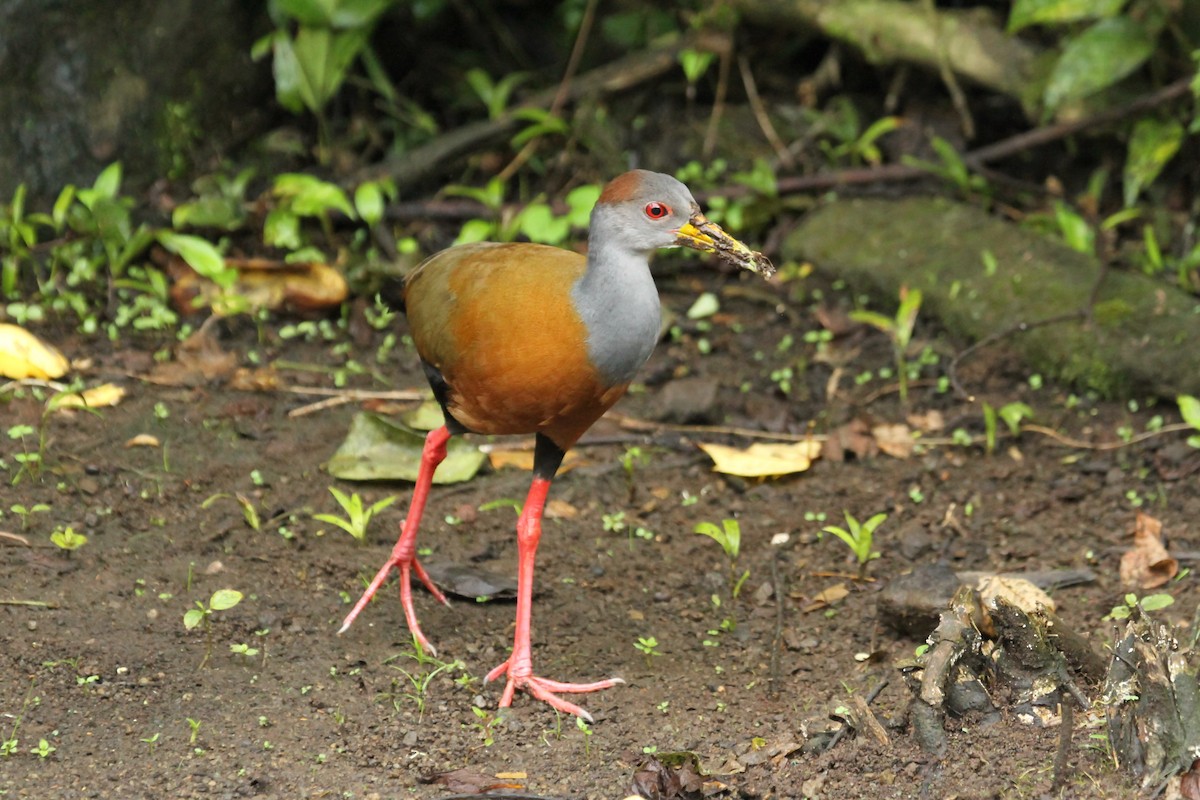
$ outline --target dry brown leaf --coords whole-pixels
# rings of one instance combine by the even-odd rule
[[[1136,518],[1132,547],[1122,555],[1119,570],[1121,581],[1126,587],[1135,587],[1145,590],[1163,586],[1177,574],[1179,568],[1178,561],[1170,556],[1162,542],[1162,522],[1148,515],[1139,511]]]
[[[1056,611],[1054,600],[1044,591],[1028,580],[1021,578],[1007,577],[999,575],[989,575],[980,579],[976,587],[982,603],[986,606],[992,606],[997,599],[1002,599],[1027,614],[1032,614],[1042,609],[1052,612]]]
[[[338,306],[348,296],[348,287],[342,273],[329,265],[315,262],[292,264],[266,259],[230,259],[226,263],[238,270],[238,278],[231,291],[248,302],[253,308],[284,309],[303,311],[317,310]],[[167,268],[174,281],[171,290],[172,302],[184,313],[193,313],[197,307],[209,307],[224,294],[214,283],[199,275],[178,257],[173,257]]]
[[[229,382],[229,388],[241,391],[275,391],[283,384],[281,378],[277,370],[270,366],[253,368],[237,368]]]
[[[115,384],[107,383],[77,393],[75,392],[59,395],[53,400],[54,410],[90,408],[101,408],[115,406],[123,399],[126,393],[125,389]]]
[[[236,354],[225,352],[212,334],[203,326],[176,347],[175,361],[156,365],[145,379],[152,383],[170,386],[199,386],[211,381],[229,376],[238,367]]]
[[[869,424],[861,418],[855,418],[831,432],[828,436],[821,455],[827,460],[838,462],[844,461],[846,452],[852,453],[859,460],[871,458],[878,454],[879,444],[871,434]]]
[[[66,357],[56,348],[42,340],[22,327],[7,323],[0,323],[0,376],[18,380],[30,378],[45,380],[57,379],[65,375],[70,366]]]
[[[908,458],[912,453],[914,442],[911,431],[906,424],[881,424],[873,427],[871,431],[880,450],[886,454],[901,459]]]
[[[744,477],[776,477],[806,471],[816,457],[820,454],[822,445],[814,440],[782,444],[754,443],[744,450],[714,443],[698,443],[699,447],[714,460],[714,472]]]
[[[566,501],[559,499],[552,499],[545,505],[545,514],[548,518],[555,519],[571,519],[576,517],[579,513],[577,508]]]
[[[813,602],[803,609],[805,613],[818,610],[831,606],[845,598],[850,593],[845,583],[839,583],[825,589],[820,592],[813,598]]]
[[[914,413],[908,415],[906,420],[910,425],[918,430],[926,433],[939,431],[945,428],[945,421],[943,413],[935,408],[922,414]]]

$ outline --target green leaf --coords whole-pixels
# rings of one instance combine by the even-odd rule
[[[357,187],[354,194],[354,205],[360,218],[371,226],[378,224],[383,218],[386,202],[382,188],[377,182],[371,181],[362,184]]]
[[[355,213],[345,192],[338,185],[301,173],[285,173],[276,177],[272,189],[276,197],[287,199],[291,211],[298,215],[316,217],[325,215],[335,210],[354,220]]]
[[[570,224],[565,217],[556,217],[548,205],[544,203],[536,203],[526,207],[520,214],[518,218],[518,228],[522,234],[534,242],[557,245],[565,241],[570,232]]]
[[[184,616],[184,624],[186,629],[191,630],[198,626],[204,618],[204,612],[198,608],[194,608],[187,611]]]
[[[1024,403],[1018,402],[1012,402],[1001,407],[998,412],[999,417],[1005,422],[1011,432],[1014,436],[1018,435],[1020,423],[1024,418],[1032,417],[1034,413],[1031,407]]]
[[[1080,20],[1112,17],[1118,14],[1126,0],[1017,0],[1013,5],[1008,24],[1008,32],[1013,33],[1027,26],[1037,24],[1061,24]]]
[[[1166,594],[1156,594],[1143,597],[1139,604],[1143,611],[1150,612],[1162,609],[1172,605],[1175,601],[1172,595]]]
[[[1154,51],[1154,41],[1144,26],[1130,18],[1122,17],[1102,20],[1068,40],[1046,86],[1044,101],[1047,110],[1053,112],[1068,102],[1081,99],[1113,85],[1142,65]]]
[[[114,162],[105,168],[97,177],[92,188],[96,194],[111,199],[117,196],[122,179],[122,168],[120,162]]]
[[[223,589],[215,591],[210,600],[209,606],[213,611],[226,610],[235,606],[242,601],[244,595],[239,591],[231,589]]]
[[[206,240],[199,237],[167,231],[158,231],[157,240],[170,251],[177,254],[199,274],[224,288],[229,288],[237,280],[237,270],[227,267],[225,260],[216,247]]]
[[[703,292],[696,299],[686,313],[686,317],[691,320],[698,320],[711,316],[719,311],[720,307],[719,300],[716,295],[711,292]]]
[[[1200,399],[1190,395],[1178,395],[1177,400],[1180,411],[1182,417],[1185,422],[1200,432]]]
[[[574,188],[566,197],[566,201],[570,210],[567,216],[573,228],[581,229],[588,228],[591,212],[599,198],[602,188],[594,183]]]
[[[1136,123],[1129,144],[1124,173],[1124,201],[1126,206],[1132,206],[1144,188],[1152,184],[1166,164],[1177,154],[1185,135],[1184,126],[1174,119],[1143,118]]]
[[[289,209],[275,208],[268,213],[264,222],[263,235],[264,243],[270,246],[277,247],[288,250],[294,250],[302,246],[299,217]]]
[[[374,414],[360,413],[353,419],[345,439],[327,465],[329,474],[342,480],[392,480],[399,479],[415,481],[420,465],[425,436],[419,432],[386,418]],[[448,445],[447,456],[434,475],[434,482],[440,484],[456,483],[472,479],[487,458],[477,447],[455,437]]]

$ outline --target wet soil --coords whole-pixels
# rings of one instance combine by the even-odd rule
[[[481,683],[510,647],[514,605],[455,597],[444,607],[418,589],[415,604],[438,660],[417,661],[391,583],[346,635],[335,635],[348,606],[390,551],[409,490],[403,483],[346,484],[322,471],[359,406],[347,403],[297,417],[288,414],[315,399],[280,390],[244,393],[212,380],[188,387],[141,382],[162,342],[110,344],[62,335],[58,343],[78,361],[88,382],[119,381],[130,391],[124,403],[96,414],[57,415],[49,422],[45,472],[3,485],[1,528],[28,541],[0,537],[0,738],[20,742],[0,763],[0,795],[9,798],[252,797],[435,798],[490,788],[545,796],[618,798],[661,779],[661,796],[860,798],[1131,797],[1137,785],[1110,761],[1095,715],[1076,714],[1056,787],[1060,729],[1033,725],[1007,710],[948,720],[949,750],[940,762],[920,750],[907,721],[911,692],[897,666],[920,644],[879,624],[875,603],[882,585],[915,566],[943,561],[960,571],[1090,567],[1096,581],[1055,592],[1061,616],[1103,651],[1115,630],[1103,617],[1125,594],[1116,571],[1138,504],[1162,520],[1176,550],[1195,550],[1200,503],[1194,477],[1173,480],[1162,464],[1186,458],[1175,435],[1107,451],[1071,447],[1028,433],[988,457],[981,447],[934,447],[910,456],[817,461],[806,473],[760,483],[716,475],[695,441],[746,444],[746,438],[692,428],[633,431],[605,419],[579,449],[581,464],[555,481],[558,516],[547,521],[539,557],[533,631],[535,670],[563,681],[622,676],[626,684],[582,698],[596,721],[585,729],[524,694],[498,715],[499,685]],[[891,362],[882,336],[859,330],[819,353],[802,335],[818,326],[809,304],[780,289],[693,273],[665,280],[663,304],[682,314],[702,289],[722,292],[722,309],[706,331],[689,322],[662,343],[619,413],[645,421],[684,416],[688,422],[823,434],[856,417],[900,423],[905,417],[886,379],[855,380]],[[420,541],[429,563],[513,575],[516,551],[512,507],[478,508],[499,498],[523,498],[529,475],[511,468],[485,472],[464,485],[435,487]],[[1086,441],[1116,441],[1120,425],[1139,431],[1161,410],[1076,399],[1061,387],[1032,388],[1020,366],[996,348],[963,365],[968,387],[995,406],[1021,399],[1049,426]],[[371,389],[423,387],[414,357],[401,346],[383,366],[373,361],[380,334],[339,335],[336,344],[280,339],[278,323],[261,330],[236,322],[220,327],[221,346],[239,360],[332,366],[350,356],[381,374],[351,384]],[[860,519],[885,511],[867,581],[857,581],[845,546],[817,532],[847,510]],[[403,496],[372,523],[365,546],[311,516],[336,512],[331,484],[374,501],[395,492]],[[979,409],[933,388],[945,357],[911,396],[915,412],[942,411],[950,428],[983,431]],[[691,533],[696,522],[738,518],[744,540],[737,569],[750,571],[736,602],[728,598],[729,565],[713,540]],[[887,741],[851,731],[827,748],[834,710],[868,694]],[[211,617],[211,658],[203,630],[185,630],[184,613],[222,587],[243,591],[244,601]],[[1192,619],[1196,582],[1187,577],[1168,586],[1178,602],[1162,614],[1175,622]],[[37,424],[42,405],[30,396],[0,405],[5,424]],[[90,539],[70,555],[49,544],[49,532],[66,524]],[[683,376],[717,382],[714,402],[697,406],[697,391],[668,391]],[[282,371],[286,384],[331,387],[328,371]],[[650,455],[630,485],[621,457],[634,444]],[[772,372],[791,365],[796,375],[786,397]],[[258,510],[259,531],[248,526],[236,493]],[[24,520],[8,509],[16,503],[51,507]],[[944,354],[958,346],[923,328],[927,341]],[[161,447],[125,447],[138,433],[156,436]],[[829,607],[818,598],[839,584],[849,592]],[[17,442],[1,442],[10,481]],[[657,640],[656,655],[637,650],[639,636]],[[655,763],[686,765],[656,775]]]

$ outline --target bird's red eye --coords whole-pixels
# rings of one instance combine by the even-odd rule
[[[650,202],[645,206],[644,211],[647,216],[653,220],[659,220],[664,218],[671,214],[671,210],[669,206],[659,202]]]

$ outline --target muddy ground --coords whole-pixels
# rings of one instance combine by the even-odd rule
[[[49,421],[45,473],[12,484],[18,443],[4,438],[3,529],[28,541],[0,537],[0,738],[19,742],[0,762],[0,795],[9,798],[258,797],[433,798],[475,791],[480,784],[543,797],[622,798],[671,752],[695,754],[670,796],[855,798],[1132,797],[1136,784],[1113,765],[1094,715],[1076,714],[1059,787],[1053,785],[1060,730],[1028,724],[1009,710],[948,720],[949,750],[940,763],[919,748],[907,720],[911,692],[897,666],[921,643],[878,624],[878,591],[902,571],[941,560],[960,570],[1093,569],[1095,582],[1054,592],[1061,616],[1103,651],[1116,628],[1103,618],[1125,593],[1116,571],[1139,505],[1160,519],[1178,551],[1198,550],[1196,477],[1170,480],[1162,466],[1190,458],[1176,433],[1115,450],[1075,448],[1029,433],[988,457],[980,447],[939,446],[911,456],[819,461],[806,473],[764,482],[723,478],[694,442],[748,443],[716,431],[631,431],[608,419],[592,430],[578,466],[555,482],[562,517],[547,522],[539,558],[534,620],[535,670],[568,681],[620,675],[627,684],[582,698],[596,721],[587,731],[522,694],[507,715],[496,717],[500,687],[481,678],[507,655],[514,605],[454,597],[446,608],[418,590],[415,605],[441,662],[417,663],[391,585],[344,636],[335,633],[352,600],[388,554],[407,500],[407,485],[341,483],[322,471],[359,406],[348,404],[289,418],[315,398],[279,391],[238,392],[219,379],[188,387],[145,383],[160,342],[111,344],[47,331],[94,382],[117,380],[130,394],[118,407]],[[881,334],[853,331],[821,358],[802,335],[817,328],[811,282],[771,288],[664,262],[664,305],[681,314],[705,288],[722,292],[722,309],[706,333],[685,322],[681,337],[665,339],[643,374],[647,388],[622,400],[618,412],[648,422],[686,412],[706,423],[823,434],[858,416],[899,423],[905,417],[887,380],[854,380],[891,362]],[[512,508],[477,509],[491,500],[523,497],[528,475],[509,467],[434,492],[420,541],[428,562],[512,575],[516,550]],[[962,377],[973,392],[999,406],[1017,399],[1031,404],[1043,424],[1086,442],[1116,442],[1120,426],[1141,432],[1157,412],[1175,420],[1173,403],[1157,409],[1071,397],[1066,387],[1040,386],[999,346],[963,364]],[[221,346],[238,361],[331,367],[350,355],[381,374],[350,383],[370,390],[423,386],[414,357],[401,346],[382,367],[372,361],[380,334],[340,334],[334,344],[279,338],[281,324],[217,326]],[[943,355],[911,397],[915,412],[942,411],[949,427],[982,433],[979,409],[934,388],[956,343],[923,321],[919,333]],[[860,519],[886,511],[868,581],[857,582],[845,546],[817,532],[847,509]],[[327,490],[332,484],[373,501],[395,492],[403,497],[372,523],[365,547],[311,515],[339,512]],[[696,522],[740,519],[745,580],[728,631],[727,564],[715,542],[691,532]],[[831,712],[885,682],[871,703],[888,741],[850,732],[819,753]],[[222,587],[246,593],[239,606],[213,614],[209,663],[204,632],[184,629],[184,613]],[[1168,586],[1177,601],[1162,618],[1186,623],[1196,606],[1196,581],[1189,576]],[[5,426],[38,422],[41,405],[29,396],[0,404]],[[50,531],[68,524],[90,541],[69,556],[49,543]],[[686,374],[720,384],[711,405],[693,383],[671,400],[670,384]],[[330,387],[329,372],[280,369],[285,384]],[[620,458],[632,444],[649,453],[630,492]],[[259,531],[248,526],[234,494],[250,498],[262,519]],[[771,373],[789,364],[797,374],[786,397]],[[24,520],[9,510],[14,503],[51,506]],[[816,599],[839,584],[850,591],[828,608]],[[153,434],[161,447],[125,447],[137,434]],[[604,517],[624,512],[624,530],[605,530]],[[658,656],[638,651],[638,637],[655,637]],[[453,769],[464,783],[424,781]],[[826,286],[828,308],[849,303]]]

